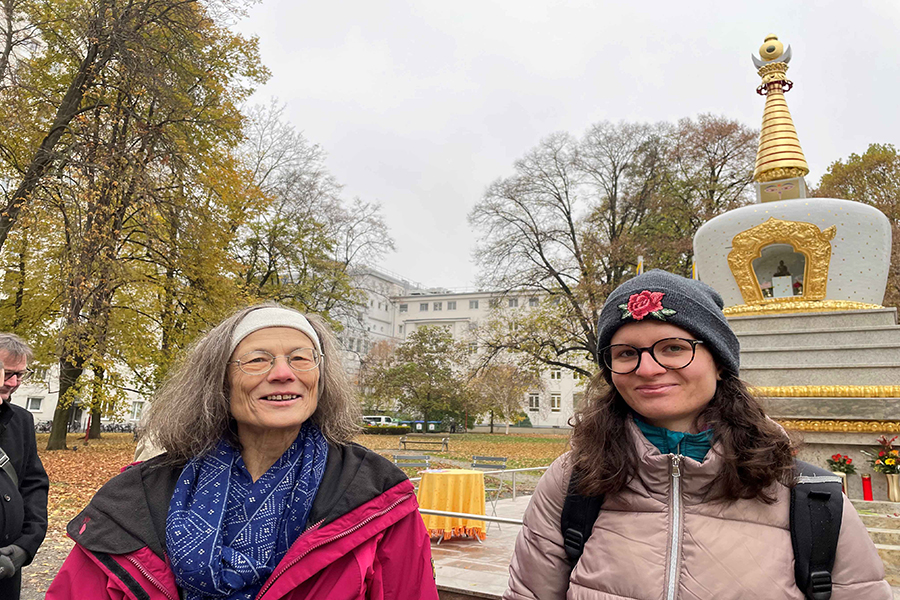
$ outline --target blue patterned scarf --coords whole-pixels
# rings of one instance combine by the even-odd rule
[[[166,527],[167,549],[177,584],[183,589],[185,600],[227,599],[232,600],[252,600],[305,527],[309,512],[324,473],[328,449],[327,442],[317,426],[307,420],[294,442],[274,465],[254,483],[239,452],[223,439],[211,454],[190,460],[182,471],[169,506]]]

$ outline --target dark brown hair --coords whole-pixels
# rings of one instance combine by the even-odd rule
[[[788,486],[794,485],[793,446],[786,433],[776,424],[767,418],[760,404],[740,379],[724,372],[713,397],[699,417],[699,421],[713,430],[713,450],[722,456],[724,465],[707,490],[709,501],[757,498],[771,504],[775,499],[768,488],[776,481]],[[575,428],[571,440],[574,471],[580,476],[579,493],[592,496],[613,494],[622,490],[636,473],[638,458],[627,422],[632,411],[612,384],[609,371],[605,369],[593,378],[586,391],[584,408],[578,411],[569,422]]]

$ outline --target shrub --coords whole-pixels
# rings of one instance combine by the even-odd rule
[[[407,426],[400,426],[390,425],[384,426],[366,425],[362,427],[363,433],[373,435],[402,435],[410,433],[411,428]]]

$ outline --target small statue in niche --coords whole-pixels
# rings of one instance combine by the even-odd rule
[[[774,274],[775,277],[785,276],[789,276],[791,275],[783,260],[780,260],[779,264],[775,273]]]

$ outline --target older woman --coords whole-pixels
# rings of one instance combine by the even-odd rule
[[[403,473],[383,458],[349,441],[357,430],[354,398],[340,364],[333,334],[321,320],[280,306],[264,305],[241,310],[213,329],[195,345],[153,402],[144,431],[167,453],[131,467],[105,485],[67,529],[76,544],[48,591],[47,598],[253,599],[437,599],[428,535],[418,513],[413,487]]]
[[[764,598],[768,600],[802,600],[808,591],[798,588],[789,518],[795,473],[791,442],[767,416],[739,378],[740,345],[724,316],[720,295],[704,284],[661,271],[651,271],[623,284],[609,296],[598,319],[600,373],[588,388],[584,409],[576,416],[571,451],[558,459],[542,477],[527,509],[511,563],[506,600],[683,600]],[[840,526],[829,596],[819,589],[811,598],[890,600],[891,595],[878,554],[853,506],[845,498],[838,512]],[[563,539],[561,520],[566,497],[600,497],[602,506],[575,565],[567,558],[577,534]],[[578,494],[568,494],[573,472],[577,474],[573,488]]]

